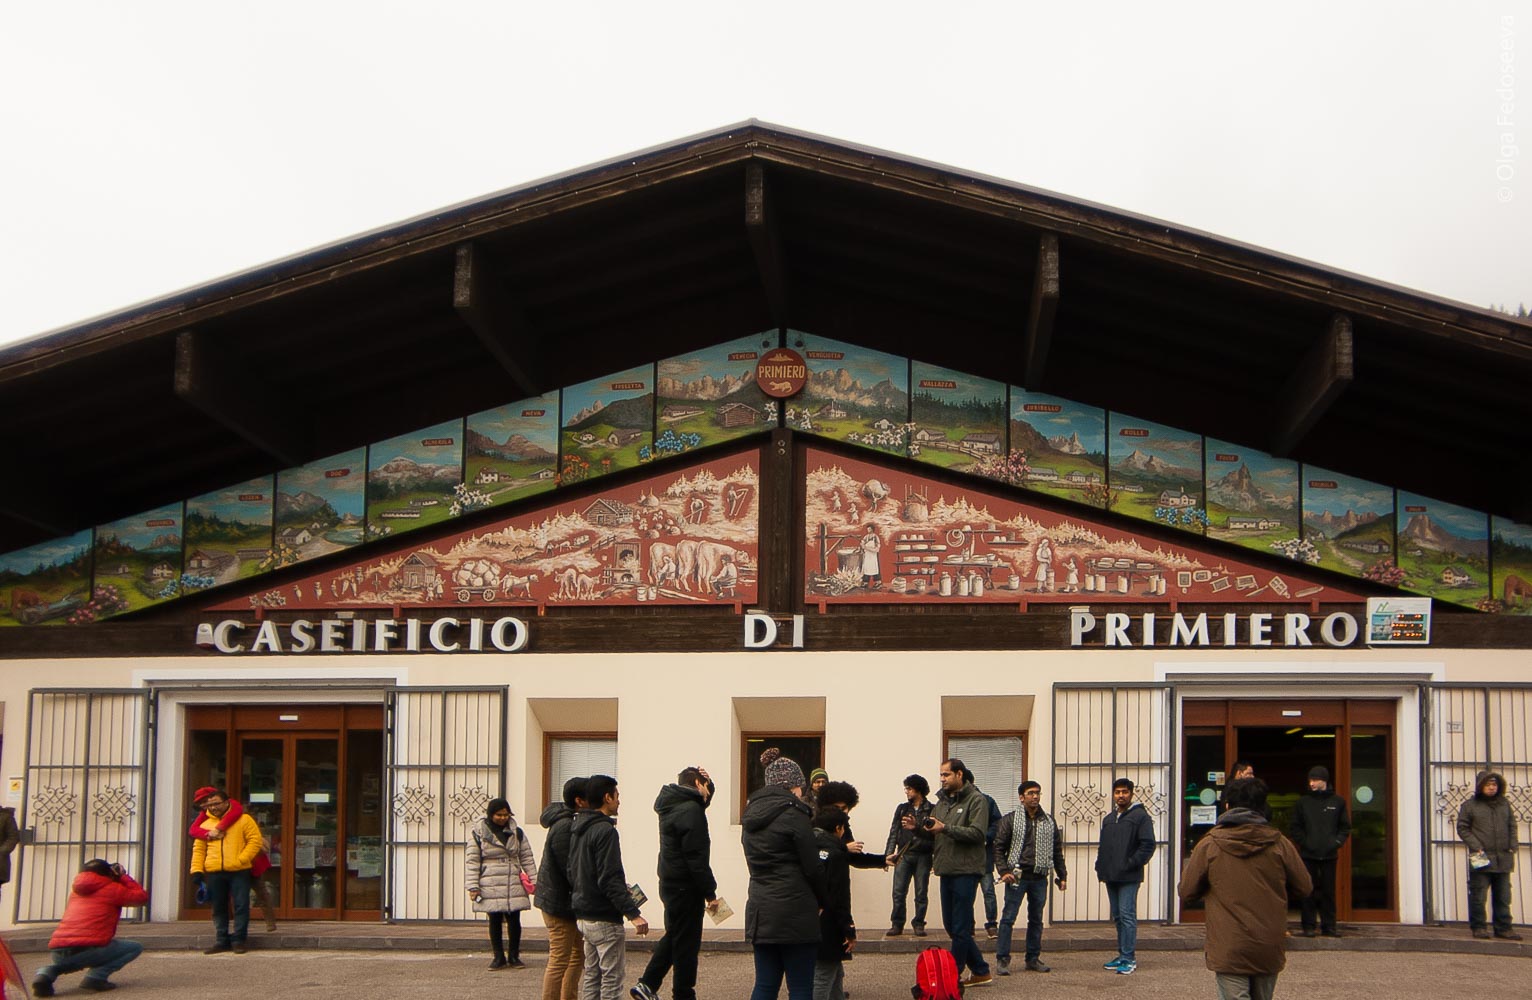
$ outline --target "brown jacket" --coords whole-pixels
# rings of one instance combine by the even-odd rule
[[[1221,815],[1215,828],[1197,844],[1183,872],[1178,891],[1183,903],[1206,898],[1206,966],[1212,972],[1241,975],[1274,975],[1284,968],[1288,895],[1307,896],[1313,887],[1301,857],[1290,841],[1269,825],[1263,816],[1240,807]]]

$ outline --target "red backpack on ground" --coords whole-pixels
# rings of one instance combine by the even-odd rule
[[[918,957],[916,965],[916,984],[912,988],[912,996],[917,1000],[959,1000],[962,996],[962,988],[956,963],[950,951],[939,947],[926,948]]]

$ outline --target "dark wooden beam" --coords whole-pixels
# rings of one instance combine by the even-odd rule
[[[779,213],[768,199],[764,168],[758,163],[753,161],[746,164],[746,178],[745,219],[747,233],[774,323],[779,328],[787,327],[787,288],[778,219]]]
[[[1054,321],[1060,294],[1059,271],[1059,250],[1057,236],[1051,233],[1045,233],[1040,237],[1026,331],[1025,352],[1025,370],[1022,377],[1024,388],[1039,389],[1045,374]]]
[[[292,415],[293,403],[265,393],[259,371],[253,371],[247,359],[237,358],[205,331],[184,330],[177,334],[175,345],[174,388],[176,396],[197,409],[285,467],[298,466],[311,457],[308,453],[309,429],[307,421]]]
[[[541,391],[534,370],[533,353],[537,342],[529,322],[520,308],[506,292],[496,276],[492,258],[483,247],[472,243],[463,243],[456,247],[453,304],[459,315],[504,370],[521,396],[535,396]]]
[[[1271,448],[1274,455],[1288,456],[1353,380],[1354,373],[1353,335],[1351,318],[1345,314],[1336,314],[1325,333],[1289,376],[1280,398],[1283,402],[1275,423]]]
[[[50,537],[63,537],[72,533],[71,524],[78,524],[74,512],[62,509],[56,497],[42,498],[30,497],[33,503],[11,496],[0,502],[0,516],[34,529],[47,532]]]

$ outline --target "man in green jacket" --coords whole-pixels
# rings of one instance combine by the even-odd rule
[[[991,971],[974,938],[974,906],[979,880],[986,872],[986,840],[989,823],[988,806],[984,796],[973,783],[971,774],[960,759],[950,758],[940,764],[941,792],[926,826],[934,838],[932,870],[938,877],[944,927],[951,939],[950,949],[960,972],[966,967],[972,973],[964,982],[967,987],[992,985]]]

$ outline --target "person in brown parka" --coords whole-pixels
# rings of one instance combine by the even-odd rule
[[[1214,972],[1220,1000],[1271,1000],[1278,975],[1284,969],[1288,897],[1306,897],[1313,885],[1297,849],[1265,819],[1267,785],[1257,778],[1233,781],[1224,792],[1229,806],[1212,830],[1196,846],[1182,874],[1178,892],[1183,904],[1206,899],[1206,966]]]

